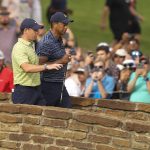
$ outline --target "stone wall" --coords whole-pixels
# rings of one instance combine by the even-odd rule
[[[68,109],[53,107],[45,107],[26,105],[15,105],[8,103],[3,103],[9,100],[9,96],[3,100],[0,104],[0,150],[48,150],[93,150],[150,150],[150,105],[135,103],[131,103],[127,101],[111,100],[95,100],[80,98],[72,98],[74,109]]]

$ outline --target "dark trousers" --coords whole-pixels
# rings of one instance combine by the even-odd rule
[[[23,104],[38,105],[44,106],[46,105],[46,101],[45,101],[41,91],[41,86],[31,87],[29,86],[15,85],[14,92],[12,94],[12,100],[14,104]]]
[[[60,107],[69,108],[71,107],[71,100],[69,95],[67,91],[65,86],[63,86],[63,84],[64,83],[58,82],[59,83],[55,82],[48,82],[42,81],[41,88],[42,86],[42,93],[44,97],[45,101],[46,99],[47,106],[56,106]],[[62,96],[62,101],[61,98],[61,94]],[[62,85],[63,87],[62,89]]]

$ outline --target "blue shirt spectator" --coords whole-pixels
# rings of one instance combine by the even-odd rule
[[[114,78],[106,74],[103,78],[102,80],[102,84],[104,87],[108,95],[107,98],[110,99],[113,92],[113,90],[115,86],[115,82]],[[89,97],[92,98],[102,98],[102,96],[99,90],[98,86],[98,82],[96,81],[95,80],[92,88],[92,91]],[[93,79],[92,78],[88,78],[86,82],[86,89],[92,81]]]

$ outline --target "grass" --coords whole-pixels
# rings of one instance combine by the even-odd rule
[[[70,25],[70,26],[74,33],[77,39],[79,45],[85,50],[94,50],[96,46],[99,42],[103,42],[105,41],[109,43],[113,40],[112,34],[108,26],[106,31],[101,31],[99,26],[100,22],[100,18],[102,10],[104,4],[104,0],[68,0],[68,7],[73,10],[73,14],[74,15],[70,16],[75,22]],[[150,34],[150,24],[149,15],[150,11],[149,7],[150,5],[150,1],[148,0],[138,0],[138,3],[137,10],[143,15],[145,19],[143,23],[141,24],[142,26],[142,33],[141,50],[146,54],[150,54],[150,42],[149,38]],[[50,0],[42,0],[43,14],[44,23],[48,26],[48,24],[45,17],[46,8],[48,7],[49,1]]]

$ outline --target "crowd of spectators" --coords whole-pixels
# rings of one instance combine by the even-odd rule
[[[102,41],[95,46],[95,50],[90,50],[83,51],[80,45],[76,45],[77,42],[70,28],[68,28],[66,32],[63,36],[63,44],[66,50],[68,49],[72,52],[71,59],[67,67],[67,71],[65,75],[65,81],[64,83],[68,92],[70,96],[87,97],[99,99],[101,98],[108,99],[117,99],[128,100],[132,102],[137,102],[150,103],[150,79],[149,62],[149,58],[142,53],[140,45],[140,38],[137,38],[136,34],[131,36],[130,32],[124,32],[120,35],[116,42],[112,45]],[[0,15],[0,92],[12,92],[14,87],[13,82],[13,75],[11,61],[12,48],[17,41],[17,39],[20,35],[20,25],[25,16],[34,19],[41,24],[41,28],[37,32],[38,37],[35,42],[35,50],[37,44],[40,40],[46,33],[44,26],[42,23],[40,8],[41,8],[40,1],[38,0],[5,0],[1,2]],[[46,89],[49,91],[52,89]],[[134,13],[132,8],[132,13]]]

